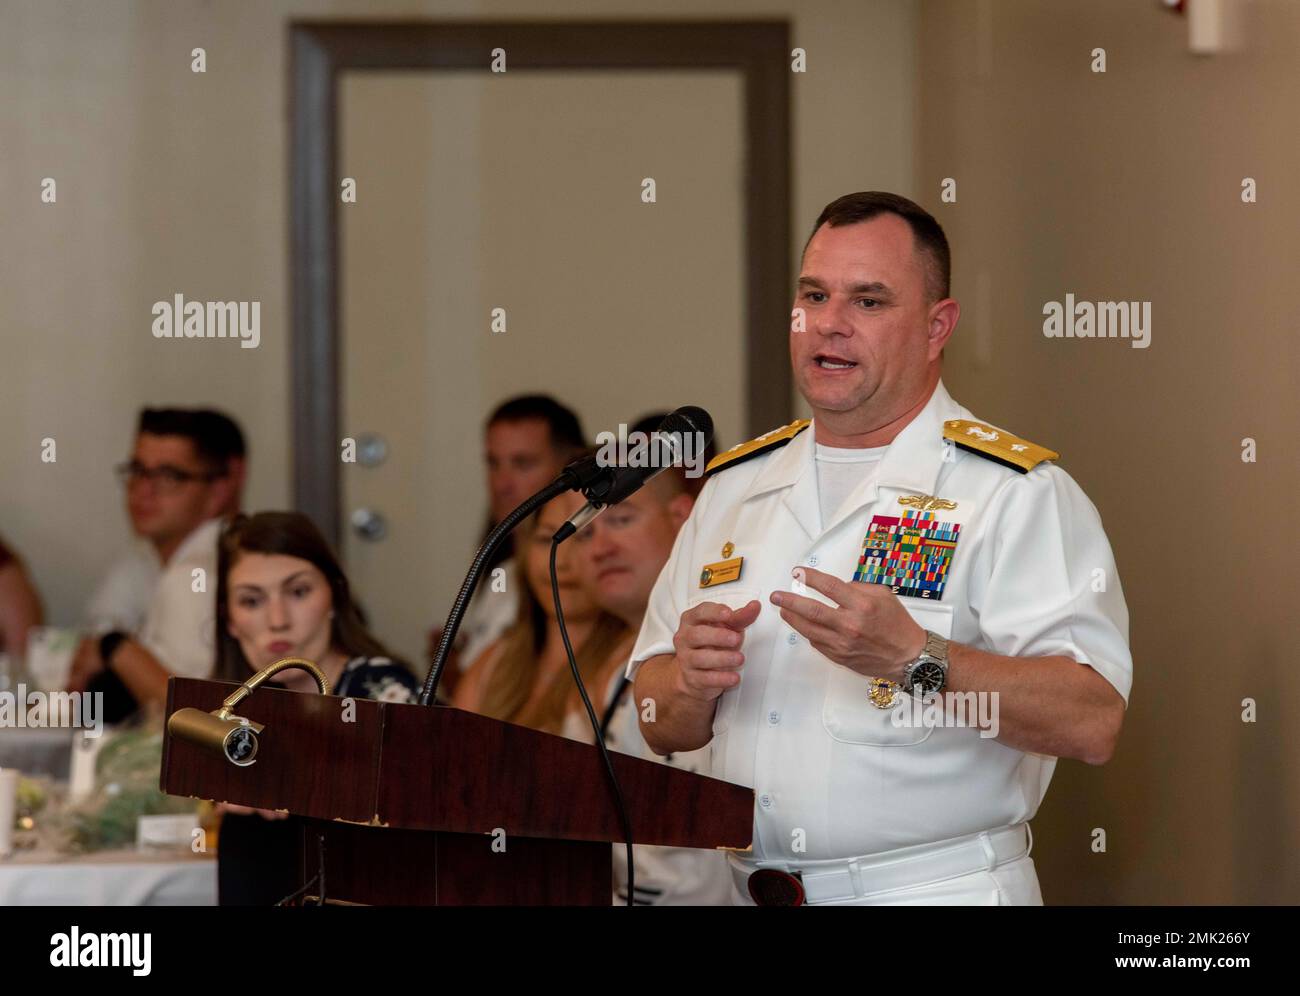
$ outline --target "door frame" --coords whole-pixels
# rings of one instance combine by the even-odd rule
[[[294,506],[311,517],[337,549],[341,541],[339,268],[338,197],[338,82],[342,70],[488,70],[493,48],[506,49],[510,69],[729,69],[742,74],[744,107],[745,383],[746,430],[753,436],[791,419],[792,383],[787,355],[790,267],[790,28],[788,20],[738,21],[580,21],[397,22],[291,21],[289,27],[290,68],[291,402]]]

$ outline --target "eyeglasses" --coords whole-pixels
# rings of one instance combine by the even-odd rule
[[[123,483],[129,485],[138,481],[145,481],[157,484],[161,491],[174,491],[189,483],[196,481],[208,482],[226,476],[224,471],[191,472],[169,465],[150,468],[134,460],[117,466],[114,471]]]

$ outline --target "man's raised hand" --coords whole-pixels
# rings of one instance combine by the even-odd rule
[[[756,620],[761,609],[761,602],[755,598],[739,609],[733,609],[721,603],[705,602],[692,607],[682,614],[674,640],[678,690],[687,696],[704,701],[716,700],[726,690],[740,683],[739,671],[745,660],[740,648],[744,638],[744,630]]]

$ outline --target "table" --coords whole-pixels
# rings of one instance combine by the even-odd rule
[[[7,859],[0,859],[0,906],[28,905],[33,906],[190,906],[217,905],[217,861],[212,855],[143,854],[133,851],[113,851],[69,858],[49,853],[19,852]]]

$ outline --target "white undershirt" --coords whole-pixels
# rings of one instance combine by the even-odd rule
[[[816,443],[816,458],[818,491],[823,528],[828,524],[850,493],[874,476],[881,458],[888,447],[884,446],[873,448],[835,448]]]

